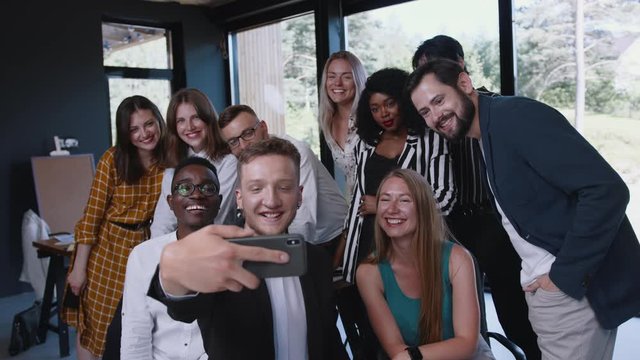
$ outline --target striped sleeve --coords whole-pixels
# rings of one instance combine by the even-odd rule
[[[93,181],[88,200],[83,216],[76,225],[75,230],[75,239],[76,243],[81,244],[93,245],[97,243],[99,230],[103,221],[115,187],[115,178],[116,174],[114,156],[115,148],[110,148],[104,154],[98,163],[95,176]]]
[[[434,197],[437,205],[443,215],[448,215],[453,208],[456,198],[456,193],[453,178],[453,174],[448,142],[442,137],[430,129],[426,131],[422,141],[424,156],[419,157],[418,162],[423,159],[427,160],[426,167],[423,174],[431,185],[433,189]]]

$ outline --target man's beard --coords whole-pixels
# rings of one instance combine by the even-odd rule
[[[474,104],[468,96],[458,89],[456,89],[456,92],[462,105],[462,111],[459,117],[458,114],[454,114],[457,127],[456,132],[449,136],[445,135],[447,139],[453,142],[458,142],[465,138],[471,126],[476,110]]]

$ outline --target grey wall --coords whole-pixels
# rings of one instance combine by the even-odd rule
[[[73,153],[93,153],[96,161],[109,146],[109,102],[107,81],[102,68],[101,28],[102,15],[127,20],[177,22],[182,23],[187,87],[197,87],[208,94],[219,111],[226,105],[224,64],[217,46],[223,35],[207,18],[201,8],[133,0],[103,0],[11,1],[4,2],[0,13],[0,168],[0,275],[0,296],[15,294],[30,288],[18,282],[22,261],[21,236],[22,215],[29,209],[37,210],[29,157],[47,155],[53,148],[53,135],[74,136],[79,140],[80,147]]]

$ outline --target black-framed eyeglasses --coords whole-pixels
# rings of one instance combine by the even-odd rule
[[[197,185],[190,183],[179,183],[173,187],[173,191],[184,197],[190,196],[195,190],[197,188],[201,194],[207,197],[218,195],[218,188],[216,184],[212,183],[199,184]]]
[[[259,121],[252,127],[244,130],[239,136],[235,137],[233,137],[227,140],[228,145],[233,148],[239,146],[240,140],[241,139],[245,141],[252,140],[255,136],[256,129],[257,129],[261,122],[262,121]]]

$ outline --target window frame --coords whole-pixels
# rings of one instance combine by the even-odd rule
[[[129,79],[152,80],[168,80],[170,84],[170,93],[172,94],[178,89],[186,87],[186,74],[184,56],[183,37],[182,26],[178,23],[154,22],[138,20],[133,20],[103,16],[100,23],[113,23],[125,25],[161,28],[168,32],[167,41],[167,54],[171,68],[167,69],[130,67],[108,66],[103,65],[106,87],[109,95],[109,79]],[[111,116],[108,116],[109,127],[111,130]],[[110,144],[114,141],[110,131]],[[103,56],[103,63],[104,65],[104,54]]]

